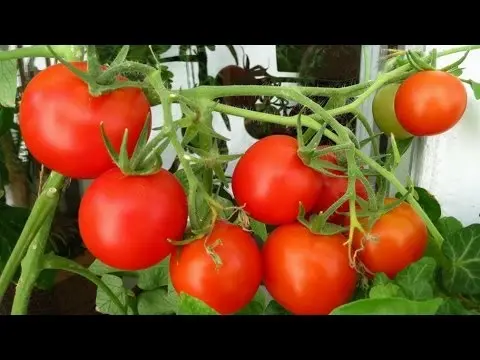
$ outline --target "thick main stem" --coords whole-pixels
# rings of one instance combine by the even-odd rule
[[[49,214],[55,210],[56,203],[52,203],[51,196],[48,195],[48,189],[53,188],[60,191],[64,183],[64,176],[52,171],[45,185],[44,190],[35,203],[32,209],[31,213],[19,238],[0,276],[0,304],[7,288],[12,280],[14,275],[34,237]]]
[[[59,193],[57,189],[53,188],[48,188],[45,196],[50,200],[49,207],[50,211],[30,245],[26,254],[22,262],[22,270],[20,278],[17,284],[11,315],[23,315],[27,314],[29,301],[31,293],[42,270],[42,265],[41,260],[49,237],[50,229],[55,213],[55,209],[58,203],[59,197]]]

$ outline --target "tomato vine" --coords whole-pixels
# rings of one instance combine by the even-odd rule
[[[260,283],[262,265],[269,265],[265,286],[272,289],[274,299],[287,310],[298,313],[355,313],[355,302],[388,310],[387,299],[392,305],[408,308],[411,313],[437,312],[441,305],[441,296],[459,289],[454,281],[459,275],[452,271],[456,254],[452,243],[445,240],[446,236],[468,236],[444,230],[446,219],[432,218],[419,199],[420,189],[410,184],[404,185],[393,175],[402,155],[411,144],[411,137],[402,132],[401,124],[409,124],[410,136],[415,132],[412,124],[427,116],[418,110],[415,119],[408,118],[408,105],[414,101],[412,90],[400,87],[401,99],[395,102],[398,118],[395,129],[400,135],[391,134],[388,155],[384,161],[379,160],[377,138],[358,106],[385,86],[405,83],[415,75],[443,73],[452,82],[458,81],[459,67],[470,51],[480,48],[475,45],[424,54],[410,51],[398,51],[390,56],[382,73],[374,80],[341,88],[265,86],[261,85],[201,86],[183,90],[171,90],[162,74],[166,70],[151,51],[157,66],[126,60],[130,47],[124,46],[110,64],[101,64],[94,46],[41,46],[0,52],[0,61],[35,56],[55,57],[61,63],[55,66],[68,69],[81,86],[88,101],[95,101],[115,92],[141,89],[151,106],[162,105],[164,121],[159,133],[148,142],[152,118],[142,111],[142,119],[114,131],[113,123],[98,121],[98,133],[90,133],[92,139],[102,140],[106,159],[96,171],[80,170],[69,174],[82,179],[82,174],[93,174],[94,182],[106,176],[107,170],[118,166],[118,190],[110,199],[128,190],[123,177],[135,177],[153,180],[162,170],[161,154],[170,143],[173,147],[185,178],[182,183],[188,208],[188,227],[187,210],[177,209],[178,220],[167,216],[165,209],[174,201],[159,193],[156,197],[162,205],[149,209],[159,215],[150,219],[143,212],[145,223],[176,227],[170,232],[151,227],[151,233],[142,232],[142,237],[152,240],[143,244],[161,254],[154,261],[135,261],[137,250],[124,253],[124,269],[107,267],[108,262],[90,271],[69,260],[44,253],[53,214],[66,183],[65,172],[77,165],[59,166],[52,147],[45,150],[52,172],[33,208],[30,216],[0,276],[0,300],[21,263],[21,270],[11,314],[26,314],[31,290],[43,269],[61,269],[74,272],[94,282],[106,297],[110,298],[115,309],[104,310],[108,313],[134,314],[145,312],[129,291],[115,292],[112,287],[117,278],[112,275],[126,270],[138,278],[140,288],[147,291],[139,296],[163,303],[169,310],[178,313],[206,312],[211,314],[244,312]],[[219,153],[219,142],[228,140],[212,128],[212,112],[243,117],[257,121],[297,127],[297,138],[291,152],[298,168],[282,168],[284,160],[279,156],[275,167],[288,182],[274,190],[271,185],[279,178],[269,177],[252,163],[264,161],[249,148],[249,154],[227,155]],[[278,265],[288,257],[281,246],[289,236],[298,236],[303,242],[316,244],[318,252],[327,251],[343,265],[348,258],[348,290],[337,298],[329,298],[318,309],[310,305],[314,296],[326,296],[322,289],[325,283],[312,284],[317,292],[295,294],[305,304],[292,304],[294,276],[289,275],[288,267],[299,264]],[[359,247],[354,238],[368,238],[396,211],[403,211],[429,234],[429,258],[423,249],[410,257],[408,263],[389,271],[380,267],[373,274],[357,256]],[[172,267],[178,254],[197,241],[205,242],[204,258],[191,261],[212,261],[216,267],[208,276],[208,295],[197,290],[180,271],[190,267],[179,262],[172,280],[165,273],[165,267]],[[288,116],[265,113],[220,103],[219,99],[233,96],[271,96],[298,103],[312,114]],[[438,297],[413,294],[409,274],[423,264],[434,274],[437,265],[446,276]],[[331,176],[345,179],[343,193],[321,212],[313,213],[314,201],[308,206],[302,199],[321,196],[321,188]],[[232,176],[244,184],[233,186],[233,200],[243,199],[244,204],[235,204],[218,193],[230,184],[225,174],[225,165],[236,159],[253,162]],[[350,129],[339,122],[336,117],[351,112],[363,124],[370,138],[360,143]],[[227,276],[221,271],[232,273],[230,281],[242,281],[248,285],[240,302],[228,287],[215,286],[216,277]],[[368,296],[349,303],[357,284],[351,269],[356,270],[361,281],[371,281],[370,297],[374,302],[366,303]],[[266,202],[257,204],[258,213],[250,206],[255,192],[246,188],[254,182],[270,185],[261,194]],[[465,109],[461,104],[446,114],[443,132],[459,120]],[[443,69],[436,69],[436,58],[462,52],[466,55]],[[267,141],[259,140],[272,162],[274,150],[282,154],[288,153],[281,141],[267,145]],[[249,234],[250,230],[269,245],[262,258],[259,250],[250,256],[254,239]],[[291,212],[271,220],[256,214],[263,211]],[[256,269],[251,278],[234,279],[235,271]],[[223,258],[245,263],[242,270],[229,265],[222,270]],[[389,183],[398,190],[397,198],[385,201]],[[301,183],[308,172],[311,177],[305,190],[301,192],[292,175]],[[179,103],[183,113],[180,119],[173,119],[172,106]],[[333,213],[345,216],[346,224],[329,222]],[[326,96],[329,100],[324,107],[312,100],[311,96]],[[224,237],[207,246],[210,234],[217,231]],[[374,156],[367,155],[361,147],[370,141],[373,145]],[[141,218],[132,201],[126,205],[133,217]],[[336,144],[325,148],[319,145],[323,135]],[[101,229],[88,229],[89,238],[100,238]],[[222,229],[224,222],[237,222],[233,231]],[[466,294],[461,288],[463,303],[472,303],[464,297],[477,295],[476,291]],[[241,239],[246,243],[235,250],[233,238]],[[76,153],[77,158],[94,155],[83,150]],[[279,226],[270,235],[264,224]],[[187,258],[204,247],[184,251]],[[301,258],[309,256],[303,250],[293,248]],[[371,185],[371,176],[377,178],[378,190]],[[175,190],[164,182],[156,186]],[[186,129],[183,138],[178,137],[179,129]],[[337,160],[328,162],[328,154],[333,155]],[[132,191],[132,198],[138,199],[138,192]],[[91,219],[82,226],[94,226]],[[152,233],[161,234],[154,242]],[[166,266],[167,249],[171,260]],[[358,189],[359,183],[364,189],[363,196]],[[461,80],[475,87],[476,82]],[[144,197],[139,206],[147,207]],[[161,240],[162,251],[155,250]],[[159,286],[145,285],[145,281],[154,283]],[[284,273],[282,281],[275,273]],[[127,242],[130,238],[117,235]],[[433,134],[422,128],[423,134]],[[125,228],[123,233],[134,233]],[[37,108],[23,106],[32,111]]]

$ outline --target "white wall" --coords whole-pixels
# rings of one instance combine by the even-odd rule
[[[478,162],[480,155],[480,101],[475,100],[470,86],[466,85],[468,96],[468,104],[465,114],[458,124],[446,133],[439,135],[422,139],[423,147],[419,153],[417,171],[415,175],[418,185],[427,189],[436,196],[442,206],[445,215],[455,216],[466,225],[479,222],[480,206],[480,189],[479,185],[480,173]],[[470,53],[467,59],[461,67],[466,67],[461,78],[470,79],[480,82],[480,51],[476,50]],[[462,54],[438,58],[438,67],[442,67],[460,58]],[[459,46],[460,45],[427,45],[427,51],[436,48],[440,51]]]

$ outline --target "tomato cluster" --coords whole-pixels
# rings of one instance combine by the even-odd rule
[[[170,256],[170,275],[173,287],[203,301],[221,314],[235,314],[249,303],[262,283],[277,302],[294,314],[327,314],[353,297],[359,275],[352,265],[346,236],[340,232],[334,235],[317,234],[298,220],[301,205],[308,215],[324,212],[347,192],[348,180],[345,172],[333,170],[331,175],[324,174],[306,165],[300,157],[297,140],[287,135],[269,135],[252,145],[240,159],[232,175],[232,192],[237,204],[253,219],[275,227],[260,250],[252,233],[226,220],[217,220],[203,237],[181,246],[175,246],[171,241],[184,239],[188,218],[188,205],[186,192],[174,175],[163,169],[148,175],[127,175],[115,165],[106,149],[100,130],[101,122],[114,149],[119,151],[125,129],[129,131],[127,153],[132,154],[150,112],[149,103],[141,90],[127,87],[94,97],[86,84],[62,64],[56,64],[39,73],[27,86],[20,107],[20,126],[25,143],[33,156],[49,168],[72,178],[94,180],[83,196],[79,211],[79,227],[84,243],[92,254],[106,264],[118,269],[134,271],[151,267]],[[441,124],[434,131],[451,126],[463,111],[465,98],[449,76],[426,72],[407,80],[400,87],[392,86],[379,92],[374,103],[376,117],[389,118],[392,123],[385,125],[384,129],[406,136],[399,123],[412,134],[433,132],[433,120]],[[365,236],[355,231],[353,245],[365,267],[373,273],[383,272],[392,277],[412,262],[420,258],[425,250],[427,239],[426,226],[406,202],[379,218],[367,235],[376,241],[365,241]],[[327,221],[339,225],[348,220],[349,203],[345,202]],[[322,159],[340,166],[343,160],[334,152],[325,154]],[[358,179],[355,188],[357,198],[367,199],[367,191]],[[395,110],[382,111],[379,103],[392,100],[395,95]],[[75,62],[74,66],[84,72],[87,68],[86,62]],[[415,91],[421,91],[419,102],[413,103],[411,99]]]
[[[459,122],[465,112],[467,104],[467,93],[465,87],[459,79],[450,73],[438,70],[427,70],[415,73],[401,83],[388,84],[379,90],[374,97],[372,109],[374,119],[379,129],[388,135],[392,134],[398,139],[404,139],[414,136],[432,136],[446,132]]]

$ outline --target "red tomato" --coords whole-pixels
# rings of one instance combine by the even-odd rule
[[[398,273],[412,263],[418,261],[423,255],[427,247],[428,237],[427,227],[421,218],[413,209],[409,204],[405,202],[379,218],[379,219],[368,233],[371,238],[371,241],[365,239],[362,233],[357,230],[354,232],[353,244],[354,249],[361,249],[363,242],[364,249],[358,252],[358,257],[370,272],[377,273],[385,273],[388,277],[393,279]],[[388,204],[395,200],[387,198],[384,203]]]
[[[209,235],[184,246],[172,254],[170,261],[170,275],[172,284],[178,293],[183,292],[201,300],[221,314],[225,315],[235,313],[247,305],[253,298],[261,283],[262,275],[261,255],[255,240],[249,233],[238,226],[224,221],[218,221]],[[218,267],[211,254],[206,251],[209,246],[220,259],[222,264]]]
[[[346,193],[348,186],[348,178],[342,178],[330,176],[321,173],[323,186],[322,190],[312,211],[318,213],[321,211],[325,211]],[[332,216],[331,215],[328,221],[342,226],[345,216],[341,214],[349,211],[349,202],[347,201],[342,204]],[[355,188],[357,196],[364,199],[368,199],[368,195],[365,187],[361,181],[357,179],[355,184]],[[321,158],[334,164],[338,165],[336,154],[331,152],[321,157]],[[339,175],[344,174],[340,171],[336,170],[329,170],[331,173]]]
[[[106,264],[118,269],[127,270],[139,270],[153,266],[170,254],[174,247],[167,239],[178,240],[182,238],[186,227],[188,213],[187,198],[183,188],[175,176],[163,169],[153,175],[145,176],[126,176],[117,168],[113,168],[94,180],[82,198],[79,211],[79,225],[81,236],[86,246],[93,255]]]
[[[322,186],[322,178],[319,173],[303,163],[297,154],[298,146],[296,139],[286,135],[273,135],[259,140],[248,149],[236,165],[232,177],[232,188],[234,196],[239,206],[245,205],[245,210],[255,219],[266,224],[277,225],[294,222],[298,216],[299,204],[302,203],[307,213],[313,208],[314,204],[320,193]]]
[[[140,88],[123,88],[95,98],[89,94],[87,85],[62,64],[58,64],[49,67],[37,74],[28,84],[22,97],[19,114],[19,122],[22,135],[28,149],[32,156],[49,168],[69,177],[82,179],[95,178],[114,166],[102,140],[100,130],[100,123],[103,122],[106,133],[117,152],[120,147],[125,128],[129,129],[128,150],[131,155],[150,111],[149,102]],[[86,62],[76,62],[72,64],[77,68],[86,71]]]
[[[398,89],[395,98],[395,112],[399,122],[405,130],[414,135],[419,136],[426,136],[440,134],[452,128],[461,118],[465,111],[467,103],[467,93],[465,87],[459,79],[452,75],[442,71],[422,71],[412,75],[404,81]]]
[[[324,315],[328,314],[337,307],[349,301],[355,291],[357,278],[357,272],[349,265],[348,248],[344,245],[346,238],[340,234],[328,236],[312,234],[309,229],[298,223],[279,226],[269,235],[263,247],[262,251],[264,270],[264,283],[268,291],[274,299],[286,309],[296,315]]]

